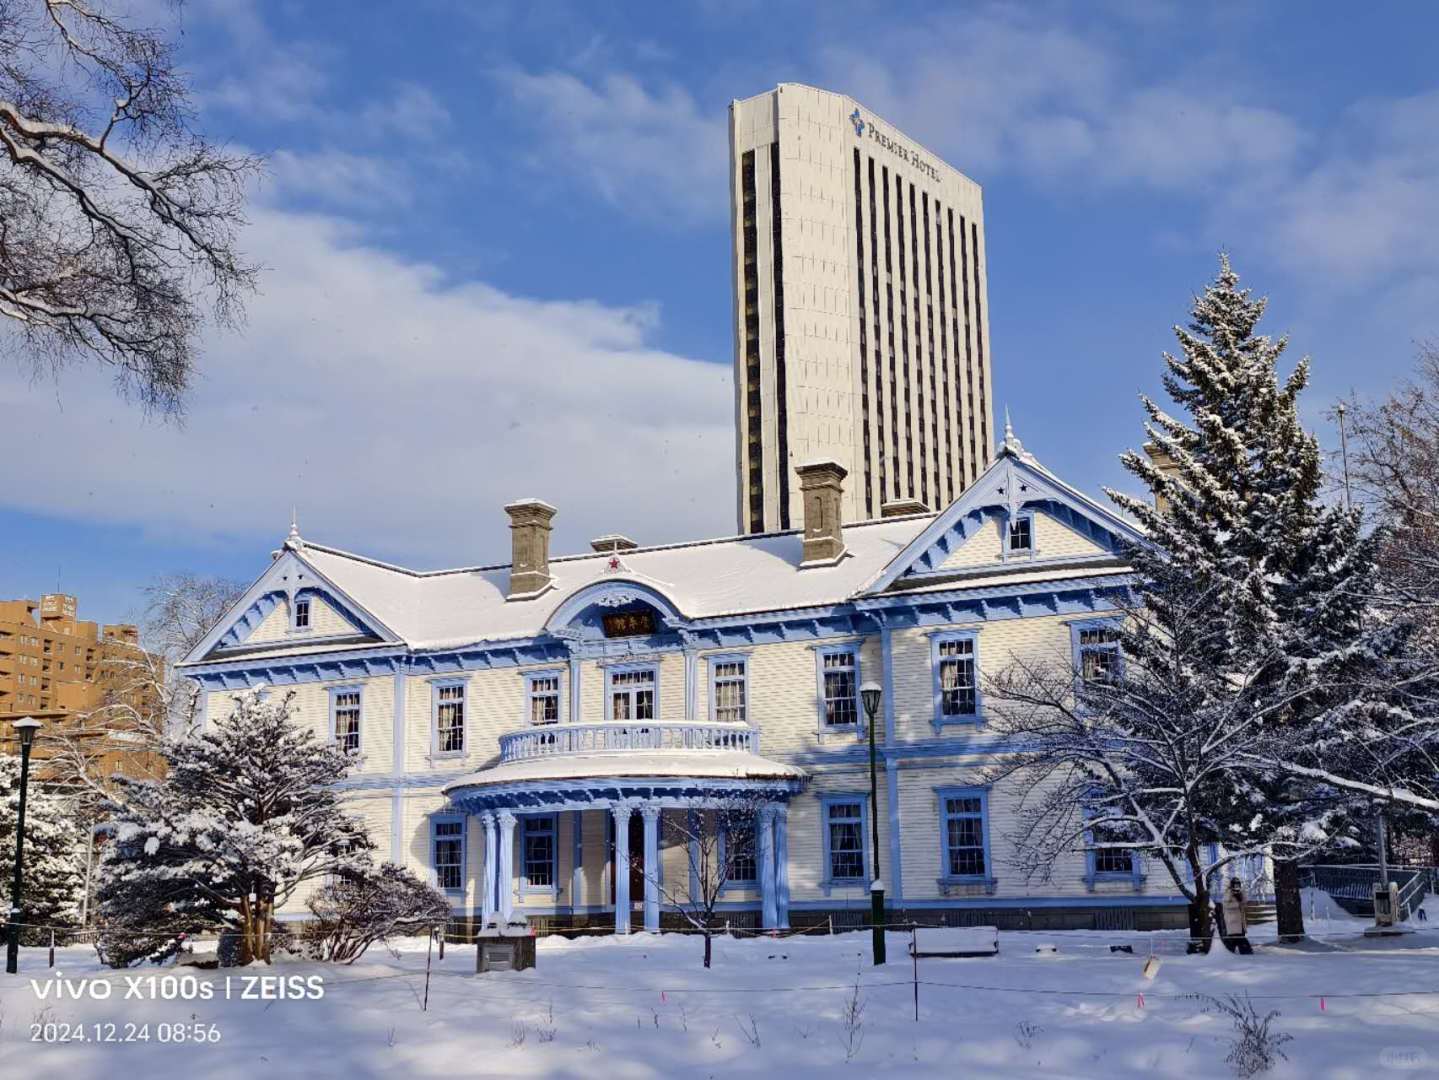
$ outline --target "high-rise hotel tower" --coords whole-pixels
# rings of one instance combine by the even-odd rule
[[[845,469],[843,518],[850,521],[946,505],[989,464],[992,447],[984,230],[981,187],[853,100],[840,94],[790,83],[731,105],[730,116],[739,531],[785,530],[803,520],[795,467],[816,459],[836,459]]]

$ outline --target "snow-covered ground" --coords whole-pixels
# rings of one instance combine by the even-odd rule
[[[1182,955],[1181,934],[1003,933],[997,958],[923,960],[919,962],[919,1022],[914,1021],[914,986],[907,934],[888,935],[889,965],[870,966],[868,934],[716,941],[715,968],[702,970],[700,940],[681,935],[542,939],[535,971],[476,976],[473,947],[453,947],[435,968],[424,1013],[424,944],[409,942],[399,958],[375,949],[352,968],[282,962],[262,974],[323,977],[322,999],[221,1000],[227,974],[235,995],[245,973],[146,968],[120,973],[100,967],[90,949],[62,949],[56,964],[69,984],[100,977],[115,986],[110,1000],[39,1001],[28,980],[47,976],[43,950],[24,950],[20,978],[0,976],[0,1077],[78,1080],[119,1076],[158,1080],[334,1076],[690,1078],[774,1075],[790,1080],[838,1075],[1129,1078],[1226,1076],[1232,1024],[1187,995],[1249,993],[1260,1012],[1279,1011],[1274,1029],[1294,1036],[1272,1077],[1439,1076],[1439,923],[1399,940],[1370,941],[1358,935],[1365,924],[1339,914],[1310,924],[1324,942],[1294,951],[1261,943],[1254,957]],[[78,1023],[93,1040],[95,1024],[148,1025],[148,1043],[31,1042],[33,1022],[56,1037]],[[148,976],[192,974],[216,994],[211,1000],[149,1001]],[[861,1010],[852,1053],[844,1013],[858,978]],[[1141,971],[1151,944],[1162,960],[1155,979]],[[125,975],[141,977],[141,998],[125,999]],[[194,1043],[192,1025],[219,1042]],[[1131,944],[1134,955],[1110,953],[1116,943]]]

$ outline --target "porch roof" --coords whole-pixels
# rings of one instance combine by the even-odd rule
[[[554,780],[678,779],[753,780],[802,782],[807,774],[803,769],[739,750],[655,750],[644,752],[622,751],[600,751],[588,754],[558,754],[511,761],[458,778],[443,787],[444,794],[451,795],[463,789],[475,789]]]

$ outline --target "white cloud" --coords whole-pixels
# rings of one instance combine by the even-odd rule
[[[281,150],[268,157],[266,164],[268,178],[277,186],[276,194],[295,200],[311,200],[329,206],[366,210],[389,208],[405,205],[412,201],[412,181],[402,166],[394,162],[331,148],[311,153]]]
[[[1247,178],[1288,168],[1306,141],[1300,126],[1278,111],[1244,101],[1242,85],[1202,69],[1167,71],[1163,80],[1149,83],[1134,74],[1119,43],[1059,21],[1040,10],[997,8],[982,12],[938,16],[918,26],[868,37],[861,51],[847,47],[825,51],[821,63],[829,82],[841,87],[972,175],[1015,173],[1064,184],[1133,185],[1171,191],[1197,192],[1236,172]]]
[[[433,93],[424,87],[413,83],[400,83],[388,97],[371,102],[361,110],[359,120],[371,137],[382,139],[393,137],[423,141],[432,141],[448,131],[452,119],[450,111]]]
[[[701,107],[687,90],[671,84],[653,93],[632,76],[614,73],[592,84],[565,72],[530,73],[511,69],[500,72],[496,77],[533,124],[537,135],[531,163],[549,177],[576,178],[599,193],[605,200],[635,216],[691,222],[721,217],[727,209],[727,142],[724,107]]]
[[[1231,207],[1231,216],[1261,231],[1277,258],[1294,268],[1353,283],[1403,271],[1433,274],[1439,271],[1439,176],[1439,95],[1438,91],[1405,99],[1362,102],[1348,109],[1331,131],[1314,165],[1288,183],[1260,193],[1240,193],[1246,203]]]
[[[184,430],[149,422],[117,403],[104,373],[80,368],[65,373],[53,394],[12,370],[0,372],[0,400],[17,443],[48,448],[26,463],[30,482],[0,495],[11,508],[90,520],[142,525],[162,535],[255,544],[257,557],[284,531],[291,502],[299,505],[303,530],[315,539],[424,564],[462,564],[507,557],[509,540],[501,505],[519,496],[540,496],[558,505],[557,550],[573,550],[603,532],[621,531],[647,542],[730,532],[734,526],[730,369],[662,352],[649,345],[655,310],[517,297],[482,283],[447,284],[436,269],[361,245],[343,222],[260,207],[245,240],[255,259],[270,267],[243,334],[210,339]]]

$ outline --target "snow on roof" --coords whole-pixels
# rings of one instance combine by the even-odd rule
[[[537,635],[560,605],[584,587],[611,581],[644,584],[664,594],[688,619],[702,619],[756,612],[825,606],[846,601],[908,545],[934,517],[930,514],[846,525],[844,532],[847,555],[833,565],[801,569],[803,535],[797,531],[552,558],[552,587],[531,599],[507,600],[509,565],[417,572],[307,541],[296,554],[414,648],[444,648],[485,640],[519,639]]]
[[[805,771],[797,767],[773,761],[745,751],[685,750],[658,750],[640,753],[629,751],[586,754],[559,754],[509,762],[464,776],[445,785],[444,792],[472,786],[543,780],[678,777],[716,779],[804,779]]]

